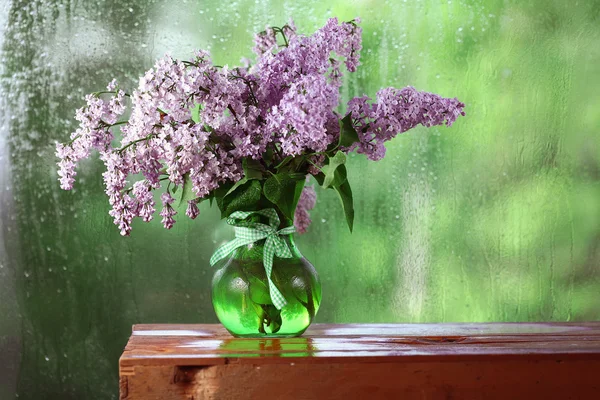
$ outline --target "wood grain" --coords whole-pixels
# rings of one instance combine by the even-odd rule
[[[600,398],[600,323],[438,324],[385,324],[313,325],[302,338],[270,339],[239,339],[231,337],[220,325],[136,325],[120,361],[121,399],[180,399],[295,398],[302,399],[395,398],[400,397],[410,399],[488,398]]]

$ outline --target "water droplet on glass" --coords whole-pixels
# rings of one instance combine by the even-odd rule
[[[46,361],[49,361],[51,359],[47,356],[44,357]]]

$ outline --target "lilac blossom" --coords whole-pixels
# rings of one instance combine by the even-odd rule
[[[121,235],[126,236],[130,234],[132,220],[134,216],[135,203],[131,197],[124,191],[127,182],[126,178],[130,169],[131,160],[125,157],[120,157],[117,152],[103,152],[100,157],[104,162],[106,169],[103,175],[105,186],[105,190],[112,208],[109,213],[114,219],[114,223],[120,228]]]
[[[316,204],[316,192],[313,186],[305,186],[302,192],[298,202],[294,217],[294,225],[298,233],[302,234],[306,232],[312,221],[308,212],[314,208]]]
[[[199,215],[199,211],[196,200],[190,200],[192,201],[188,201],[188,205],[186,210],[186,214],[189,218],[194,219]]]
[[[176,213],[171,188],[189,185],[195,198],[187,202],[186,215],[193,220],[199,215],[198,201],[214,194],[223,185],[232,185],[244,177],[243,160],[253,160],[271,173],[280,172],[272,167],[291,157],[297,161],[294,173],[318,175],[340,138],[340,120],[344,117],[337,112],[343,75],[342,62],[348,72],[354,72],[360,64],[361,34],[360,19],[340,23],[336,18],[330,18],[324,26],[309,36],[298,34],[292,20],[281,28],[269,27],[255,36],[256,64],[233,68],[214,66],[208,52],[197,50],[189,61],[177,60],[168,55],[158,60],[139,80],[137,88],[127,95],[113,78],[106,90],[85,96],[86,106],[76,111],[77,126],[68,143],[56,143],[61,189],[73,189],[78,162],[97,151],[105,165],[104,184],[111,208],[109,212],[122,235],[130,235],[132,219],[137,217],[146,222],[151,221],[156,211],[153,193],[167,187],[161,197],[162,207],[160,214],[164,228],[172,228]],[[385,156],[384,142],[416,126],[451,125],[463,112],[464,105],[456,99],[447,99],[408,87],[400,90],[389,88],[378,91],[375,103],[365,96],[352,99],[347,107],[360,141],[340,151],[356,150],[374,161]],[[309,186],[303,191],[295,216],[295,223],[299,232],[304,232],[310,223],[308,212],[316,201],[314,189]],[[119,121],[129,105],[129,121]],[[130,183],[131,176],[136,176],[136,182]]]
[[[360,142],[351,148],[356,148],[358,153],[362,153],[372,160],[378,160],[384,157],[385,153],[384,142],[393,139],[397,134],[405,132],[420,124],[427,127],[445,124],[450,127],[459,115],[465,115],[463,109],[465,105],[456,99],[444,98],[438,95],[426,92],[420,92],[412,87],[406,87],[402,89],[386,88],[378,91],[376,103],[370,103],[370,99],[366,96],[353,98],[348,104],[348,111],[352,114],[353,124],[359,136]]]
[[[275,54],[266,51],[251,71],[258,76],[256,95],[260,103],[270,111],[267,115],[267,132],[276,132],[275,141],[282,148],[284,155],[298,155],[304,152],[322,151],[337,139],[338,132],[337,121],[333,112],[339,103],[339,89],[341,85],[341,74],[338,57],[344,58],[348,70],[353,72],[359,64],[360,44],[360,30],[355,21],[338,24],[336,17],[328,20],[325,26],[309,37],[297,35],[292,27],[289,32],[288,46]],[[328,129],[335,118],[336,122],[334,130]]]
[[[75,170],[77,161],[84,157],[77,155],[72,146],[56,143],[56,155],[60,160],[58,163],[59,168],[58,172],[61,189],[71,190],[75,181],[76,172]]]
[[[87,106],[77,110],[76,118],[79,122],[79,126],[71,135],[71,141],[65,144],[56,143],[56,155],[60,160],[58,173],[60,177],[61,187],[66,190],[72,189],[75,181],[77,162],[90,156],[91,150],[106,151],[110,148],[113,137],[111,127],[117,123],[117,119],[125,112],[124,100],[125,94],[122,90],[117,90],[108,102],[100,98],[98,94],[90,94],[85,97]],[[114,79],[108,86],[109,92],[117,86]]]
[[[265,31],[256,34],[254,38],[255,46],[252,51],[260,57],[265,53],[273,50],[277,45],[277,37],[275,32],[272,27],[266,27]]]
[[[163,217],[161,221],[163,225],[166,229],[171,229],[174,225],[176,221],[174,220],[173,216],[177,214],[177,213],[173,208],[171,204],[174,202],[174,199],[168,191],[161,195],[161,199],[163,206],[163,208],[160,214]]]
[[[320,75],[309,75],[298,80],[291,85],[288,91],[283,97],[278,106],[274,106],[271,113],[267,119],[269,128],[280,133],[279,141],[284,155],[298,155],[309,149],[319,152],[324,151],[337,137],[337,132],[328,132],[327,127],[328,120],[336,119],[332,109],[337,106],[339,93],[337,89],[327,84],[325,76]]]
[[[152,191],[155,187],[147,180],[142,180],[134,183],[132,191],[135,200],[133,213],[138,216],[141,217],[144,222],[148,222],[152,220],[155,209],[154,207],[155,203],[153,199],[153,193]]]

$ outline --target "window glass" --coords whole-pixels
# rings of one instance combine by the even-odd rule
[[[84,94],[102,89],[114,77],[126,88],[136,87],[138,77],[165,53],[187,59],[195,48],[210,49],[216,64],[239,65],[242,56],[251,57],[252,33],[293,18],[300,32],[311,33],[333,15],[343,20],[362,17],[363,49],[359,71],[346,76],[342,104],[354,95],[374,95],[381,87],[408,85],[465,101],[467,115],[450,128],[416,128],[389,143],[385,159],[371,163],[358,154],[349,158],[349,178],[354,191],[356,214],[354,233],[349,234],[336,193],[320,191],[310,232],[298,238],[298,246],[319,271],[323,284],[323,301],[316,322],[410,322],[579,321],[600,319],[600,135],[600,6],[594,1],[535,0],[526,2],[496,0],[408,1],[266,1],[107,0],[89,1],[47,0],[24,1],[0,0],[0,349],[0,398],[117,398],[117,362],[134,323],[216,323],[210,300],[211,269],[208,261],[216,246],[233,237],[233,232],[205,202],[199,218],[191,222],[181,208],[173,231],[164,231],[157,216],[151,223],[135,222],[131,238],[122,238],[112,222],[101,179],[102,165],[97,159],[82,163],[74,191],[62,191],[57,180],[54,141],[64,141],[75,128],[74,110],[82,106]]]

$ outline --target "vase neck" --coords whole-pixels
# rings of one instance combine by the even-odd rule
[[[263,255],[265,243],[265,239],[252,243],[247,246],[243,246],[238,248],[235,253],[234,257],[237,259],[250,260],[263,260]],[[303,258],[303,256],[299,250],[296,245],[293,233],[288,235],[281,235],[282,240],[286,243],[292,254],[293,258]]]
[[[294,257],[301,258],[303,257],[296,245],[295,241],[295,237],[294,234],[289,234],[291,235],[286,235],[282,237],[284,241],[285,241]]]

